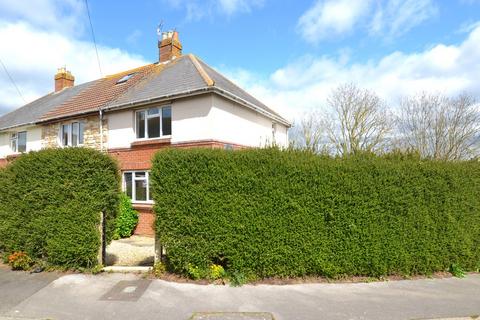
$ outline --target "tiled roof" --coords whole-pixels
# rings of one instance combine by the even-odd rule
[[[37,122],[42,116],[78,94],[93,83],[89,82],[80,85],[65,89],[56,93],[51,93],[31,102],[26,105],[0,117],[0,130],[23,125],[30,124]]]
[[[85,113],[98,110],[111,101],[123,94],[130,88],[134,86],[142,79],[158,67],[157,63],[144,66],[113,75],[94,81],[88,88],[77,95],[59,105],[42,116],[40,120],[45,120]],[[129,74],[133,74],[131,78],[127,81],[122,83],[116,83],[121,79]]]
[[[117,98],[106,105],[107,108],[115,106],[119,106],[135,102],[182,93],[193,90],[202,88],[206,86],[205,82],[191,61],[187,56],[183,56],[167,64],[161,65],[157,72],[153,72],[147,76],[137,85],[133,87]]]
[[[286,120],[212,68],[192,55],[185,55],[170,62],[151,64],[66,89],[56,93],[51,93],[10,113],[0,117],[0,130],[12,127],[54,120],[97,111],[101,109],[113,109],[133,105],[152,100],[178,96],[191,92],[213,90],[224,93],[231,99],[240,99],[248,105],[281,121],[288,124]],[[128,80],[122,83],[117,82],[129,74],[133,74]]]

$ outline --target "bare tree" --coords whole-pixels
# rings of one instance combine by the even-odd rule
[[[354,154],[362,151],[373,152],[377,152],[383,150],[388,134],[391,129],[389,118],[387,115],[385,103],[373,92],[359,88],[353,84],[347,84],[340,86],[332,92],[328,100],[328,104],[331,109],[331,111],[325,122],[325,125],[333,152],[341,155]]]
[[[404,98],[401,103],[401,114],[398,120],[398,127],[403,139],[403,147],[419,153],[422,157],[443,160],[455,160],[466,159],[477,155],[478,150],[480,122],[480,114],[473,98],[465,93],[453,98],[446,97],[440,94],[432,94],[422,93],[411,97]]]
[[[324,132],[322,116],[319,111],[310,111],[312,112],[305,113],[299,121],[295,123],[290,131],[290,136],[291,146],[298,149],[302,149],[309,150],[316,153],[321,151],[323,143]]]

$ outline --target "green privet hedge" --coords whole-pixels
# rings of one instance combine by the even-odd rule
[[[100,233],[99,228],[101,212],[106,214],[106,241],[110,241],[114,232],[119,199],[120,179],[116,163],[108,156],[97,151],[85,148],[65,148],[44,150],[23,155],[13,162],[0,172],[0,252],[8,253],[20,251],[26,252],[32,258],[45,260],[51,265],[71,268],[92,267],[96,265],[100,242]]]
[[[427,274],[447,270],[453,265],[469,270],[476,270],[480,264],[480,165],[477,161],[467,162],[444,162],[424,161],[412,156],[393,155],[380,157],[366,155],[341,158],[324,157],[298,151],[281,151],[273,149],[234,151],[193,149],[160,151],[156,154],[151,175],[152,189],[155,202],[157,236],[167,249],[168,266],[172,271],[185,274],[194,266],[204,270],[213,264],[223,265],[229,274],[239,274],[255,278],[317,276],[335,277],[344,276],[374,276]]]
[[[134,230],[138,223],[138,212],[133,208],[132,203],[130,199],[126,194],[122,193],[120,196],[120,202],[119,213],[116,222],[116,227],[114,235],[114,239],[126,238],[131,236]]]

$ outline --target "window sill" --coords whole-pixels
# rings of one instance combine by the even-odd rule
[[[169,137],[166,137],[150,139],[137,140],[131,143],[132,148],[133,147],[137,146],[154,145],[166,145],[171,144],[171,136],[167,136]]]
[[[132,205],[134,209],[152,209],[154,204],[153,202],[132,202]]]
[[[23,154],[27,152],[14,152],[16,153],[12,153],[6,156],[7,159],[15,159],[19,157]]]

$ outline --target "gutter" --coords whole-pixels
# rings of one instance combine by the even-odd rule
[[[99,109],[99,118],[100,136],[100,150],[102,153],[104,148],[103,145],[103,110],[101,109]]]
[[[144,105],[177,99],[195,96],[207,93],[215,93],[228,99],[236,102],[252,110],[278,122],[285,125],[290,128],[292,124],[281,117],[273,114],[227,91],[214,86],[210,86],[178,93],[151,98],[133,101],[128,103],[113,105],[97,109],[85,111],[78,113],[45,119],[42,119],[36,122],[32,122],[24,124],[15,125],[10,127],[0,129],[2,131],[26,125],[34,125],[56,121],[67,118],[82,116],[88,114],[94,114],[98,109],[101,118],[105,112],[116,110],[121,110]],[[100,125],[100,130],[103,131],[103,122]],[[103,135],[100,142],[103,146]]]
[[[140,100],[134,101],[124,104],[119,104],[110,106],[102,109],[102,110],[107,111],[120,110],[143,105],[148,104],[182,98],[189,97],[206,93],[215,93],[228,99],[236,102],[246,107],[263,115],[287,126],[287,127],[291,127],[291,123],[284,119],[280,117],[262,109],[255,105],[233,94],[228,91],[221,89],[217,87],[205,87],[200,89],[191,90],[175,94],[168,95]]]

